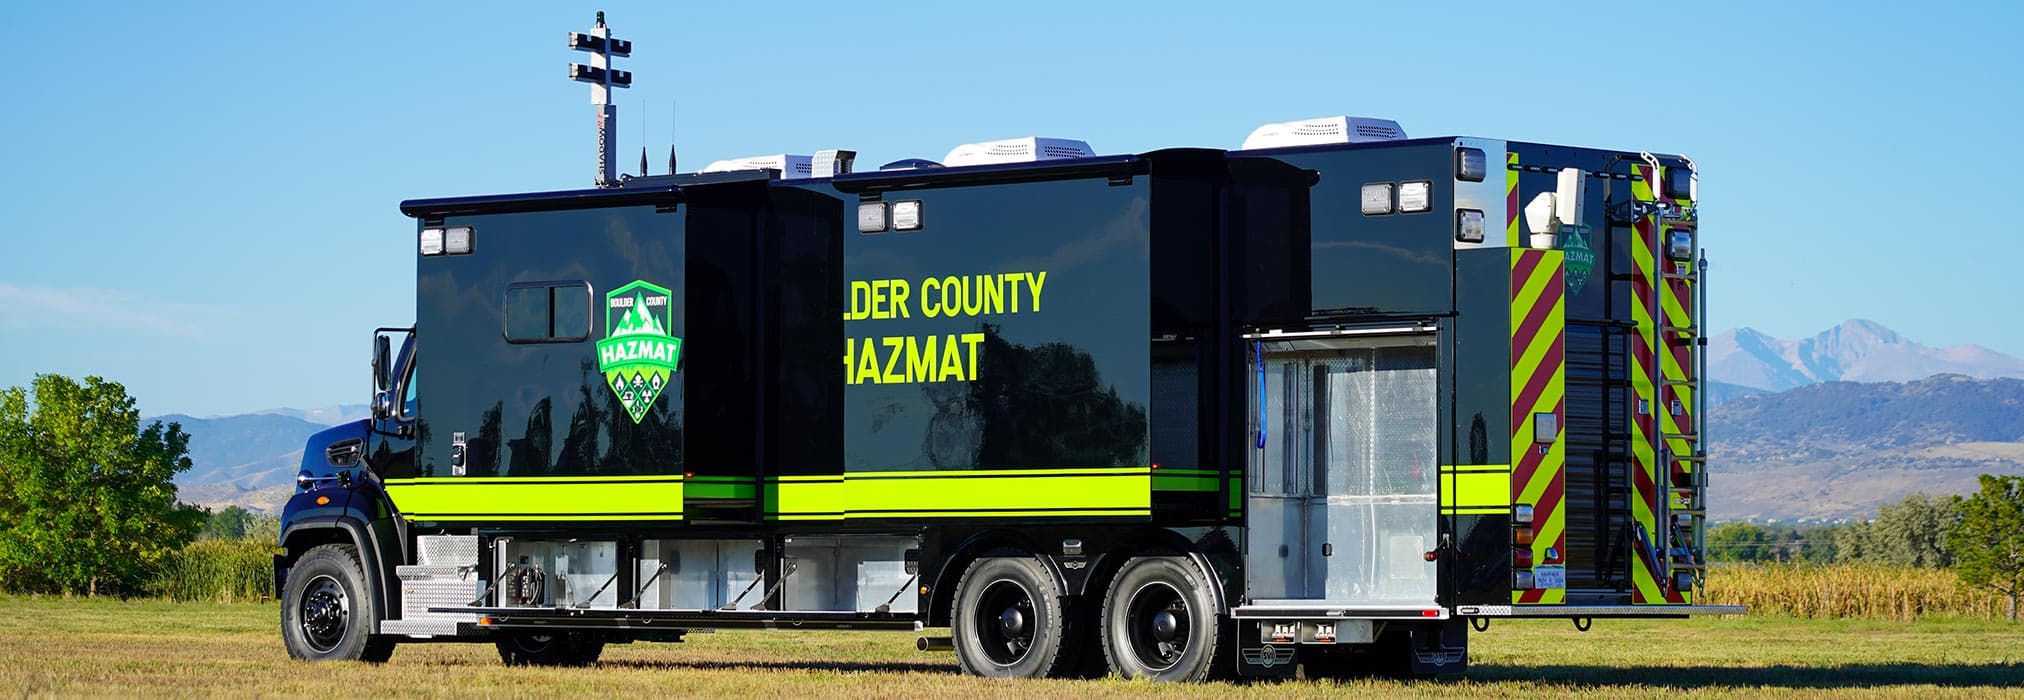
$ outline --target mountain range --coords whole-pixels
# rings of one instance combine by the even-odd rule
[[[1877,506],[1916,491],[1939,494],[1973,492],[1979,473],[2024,474],[2024,379],[1979,379],[1961,375],[1939,375],[1911,382],[1862,383],[1839,381],[1738,398],[1710,409],[1706,429],[1710,437],[1710,516],[1714,519],[1837,519],[1871,517]]]
[[[1937,348],[1919,344],[1873,321],[1852,319],[1809,338],[1793,340],[1778,339],[1748,327],[1732,330],[1708,339],[1708,380],[1773,392],[1831,381],[1876,382],[1917,380],[1939,374],[1954,374],[1980,378],[2011,377],[2024,378],[2024,360],[1975,345],[1966,345]]]
[[[175,478],[180,501],[215,509],[236,505],[262,511],[277,510],[292,492],[294,476],[300,467],[303,448],[309,436],[334,424],[366,417],[366,405],[348,405],[311,409],[276,408],[247,414],[198,418],[176,413],[144,419],[179,424],[190,437],[189,453],[193,467]]]

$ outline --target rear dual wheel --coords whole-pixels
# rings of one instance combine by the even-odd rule
[[[1000,549],[974,561],[959,580],[951,616],[951,635],[960,666],[970,674],[987,677],[1016,678],[1068,677],[1080,675],[1089,665],[1080,643],[1087,635],[1043,562],[1028,553]]]
[[[1132,558],[1118,571],[1106,594],[1101,620],[1104,651],[1111,669],[1127,678],[1145,678],[1157,681],[1202,681],[1217,667],[1220,636],[1218,617],[1208,577],[1189,557],[1153,556]]]

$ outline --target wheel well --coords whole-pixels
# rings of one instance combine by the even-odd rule
[[[1069,593],[1080,596],[1102,596],[1115,575],[1130,558],[1141,556],[1189,556],[1195,552],[1195,546],[1182,536],[1167,530],[1153,529],[1131,533],[1121,538],[1093,561],[1092,566],[1080,589]]]
[[[347,531],[338,527],[314,527],[301,529],[290,533],[283,544],[285,565],[292,566],[302,554],[315,547],[330,544],[351,545],[355,547],[360,545]]]
[[[274,595],[277,600],[284,597],[287,573],[306,552],[323,545],[346,545],[354,547],[369,589],[369,597],[375,620],[384,619],[388,608],[387,592],[375,570],[377,559],[364,542],[360,541],[344,526],[306,526],[284,533],[281,554],[275,555],[274,582]]]
[[[927,625],[932,626],[949,626],[955,590],[963,574],[975,560],[990,552],[1000,549],[1012,549],[1032,554],[1041,559],[1054,576],[1058,585],[1063,581],[1056,561],[1038,551],[1027,539],[1006,531],[989,531],[972,536],[957,547],[956,552],[939,571],[930,591]]]

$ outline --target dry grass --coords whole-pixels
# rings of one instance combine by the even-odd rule
[[[1822,695],[1934,698],[2024,694],[2024,626],[1967,620],[1899,622],[1756,617],[1683,621],[1600,621],[1590,633],[1577,633],[1564,621],[1501,622],[1472,638],[1473,665],[1464,680],[1436,682],[1362,681],[1344,684],[1311,682],[1159,686],[1119,681],[996,682],[961,676],[949,655],[914,653],[907,634],[742,632],[694,635],[684,644],[636,644],[609,648],[601,665],[586,669],[503,668],[488,645],[403,645],[388,665],[302,664],[288,660],[280,647],[273,604],[219,604],[0,597],[0,694],[123,696],[524,696],[557,697],[672,695],[717,697],[1019,697],[1151,695],[1196,697],[1357,695],[1486,698],[1574,695],[1609,697],[1690,694],[1735,697]]]
[[[1905,621],[1934,616],[1996,620],[2006,617],[2006,599],[1992,592],[1962,585],[1953,571],[1856,564],[1825,565],[1723,565],[1710,571],[1702,603],[1747,605],[1755,614],[1778,614],[1809,618],[1861,618]]]

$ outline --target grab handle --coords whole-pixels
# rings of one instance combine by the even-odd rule
[[[1262,341],[1254,341],[1254,354],[1258,380],[1258,420],[1259,428],[1256,436],[1255,449],[1263,449],[1266,445],[1268,429],[1267,390],[1266,376],[1262,351]]]

